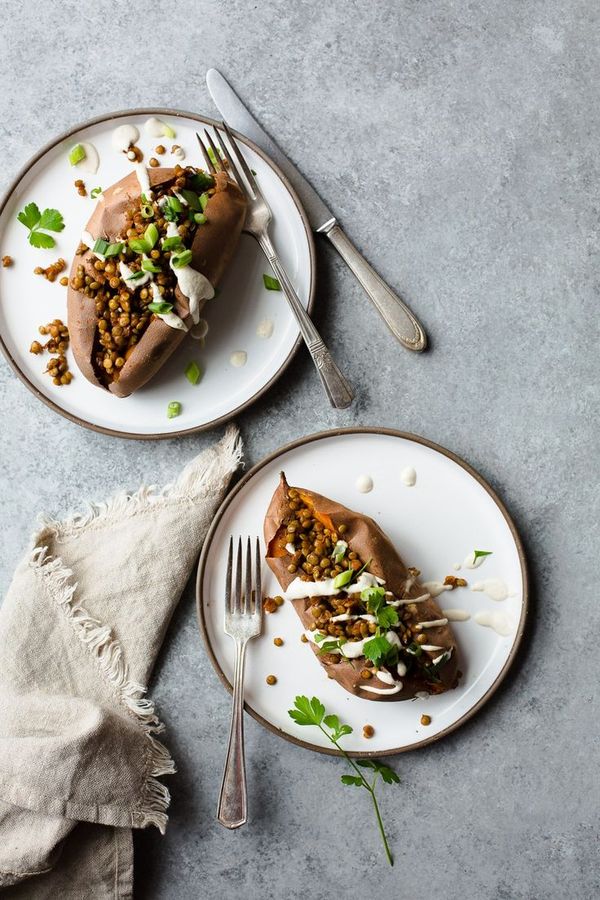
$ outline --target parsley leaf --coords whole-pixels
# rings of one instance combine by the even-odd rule
[[[280,283],[277,278],[276,278],[265,273],[263,275],[263,281],[264,285],[267,290],[276,291],[281,291],[281,287]]]
[[[376,760],[368,759],[354,762],[339,744],[340,738],[353,732],[349,725],[340,723],[339,717],[334,714],[325,714],[325,708],[317,697],[296,696],[293,709],[287,711],[289,715],[298,725],[315,725],[339,751],[353,771],[353,774],[341,775],[341,782],[345,785],[363,787],[370,795],[388,862],[393,866],[393,859],[384,828],[375,792],[375,787],[378,776],[387,784],[399,783],[400,778],[390,767]],[[372,781],[367,781],[360,768],[373,770],[374,774]]]
[[[400,783],[400,778],[395,771],[385,764],[375,759],[366,759],[362,760],[358,760],[357,764],[363,768],[368,768],[373,770],[382,777],[383,780],[387,783]]]
[[[40,231],[34,230],[30,232],[29,241],[32,246],[39,248],[49,249],[55,246],[55,240],[52,236]]]
[[[17,214],[17,220],[29,229],[34,228],[38,223],[41,217],[41,213],[38,206],[32,202],[27,204],[23,210]]]
[[[312,725],[321,726],[325,713],[325,708],[318,698],[314,697],[310,700],[305,696],[297,696],[295,699],[295,709],[288,711],[291,718],[299,725]]]
[[[493,551],[488,551],[474,550],[473,553],[473,562],[474,562],[479,558],[488,556],[493,554]]]
[[[62,215],[58,210],[46,208],[42,213],[36,204],[31,201],[17,216],[18,221],[29,229],[29,241],[32,246],[39,248],[44,248],[48,249],[55,246],[55,240],[52,236],[38,230],[42,228],[52,231],[59,232],[64,229],[64,223]]]
[[[387,605],[378,611],[377,616],[377,621],[380,627],[387,629],[399,624],[399,617],[395,608]]]
[[[60,232],[65,228],[62,214],[57,209],[46,209],[42,212],[38,227],[55,232]]]
[[[363,780],[360,776],[346,775],[341,775],[341,780],[343,784],[348,785],[353,785],[361,787],[363,786]]]
[[[377,665],[384,660],[387,655],[392,649],[392,644],[388,641],[386,637],[382,635],[378,635],[365,643],[363,650],[365,657],[373,661],[374,664]]]

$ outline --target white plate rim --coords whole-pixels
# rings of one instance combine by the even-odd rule
[[[269,390],[287,369],[302,342],[302,337],[299,333],[294,344],[276,372],[254,395],[231,411],[206,423],[177,431],[142,434],[107,428],[88,421],[64,409],[56,402],[42,393],[20,368],[18,363],[12,355],[0,332],[0,349],[12,370],[32,393],[54,411],[73,422],[94,432],[132,440],[162,440],[171,439],[213,429],[229,421],[252,405]],[[0,217],[20,182],[32,167],[57,145],[66,140],[79,131],[92,126],[125,117],[149,115],[187,118],[215,128],[220,124],[217,120],[185,110],[162,107],[141,107],[102,114],[71,127],[45,144],[22,166],[5,191],[0,202]],[[293,200],[303,224],[309,251],[309,292],[307,310],[310,316],[313,310],[316,291],[316,250],[312,231],[308,218],[297,194],[285,174],[258,145],[238,131],[231,129],[233,134],[261,157],[280,179]]]
[[[385,435],[412,441],[440,453],[461,467],[483,487],[499,509],[510,531],[516,546],[521,573],[522,601],[520,618],[511,649],[502,668],[486,692],[462,715],[446,728],[434,735],[399,747],[377,751],[348,751],[347,755],[356,758],[376,758],[395,755],[417,749],[433,743],[455,731],[474,716],[494,695],[504,680],[517,656],[524,634],[529,608],[529,578],[524,548],[515,525],[505,505],[485,479],[468,463],[455,453],[428,439],[415,434],[385,427],[367,426],[330,429],[310,434],[282,446],[255,464],[236,484],[226,496],[215,515],[204,542],[198,564],[196,582],[196,609],[200,632],[211,663],[224,686],[230,694],[233,688],[220,666],[212,648],[204,615],[203,592],[204,574],[209,556],[213,538],[223,515],[236,496],[255,475],[267,465],[286,453],[320,440],[354,434]],[[245,702],[244,707],[249,714],[269,731],[296,745],[312,751],[334,756],[342,756],[341,752],[305,741],[276,727]]]

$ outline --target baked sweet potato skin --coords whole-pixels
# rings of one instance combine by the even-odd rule
[[[385,588],[400,597],[416,598],[426,593],[416,578],[412,580],[407,568],[389,539],[374,520],[310,490],[295,487],[304,503],[313,509],[315,517],[336,532],[341,524],[346,526],[343,537],[351,549],[355,550],[362,561],[371,560],[367,571],[385,581]],[[432,659],[447,650],[453,651],[451,657],[437,673],[440,681],[433,684],[425,680],[423,675],[413,670],[401,678],[404,687],[400,692],[390,695],[379,695],[363,691],[360,686],[370,683],[360,677],[365,665],[364,658],[349,660],[321,652],[311,641],[309,645],[330,676],[349,692],[364,699],[390,702],[411,699],[419,691],[441,693],[456,686],[458,679],[457,646],[450,625],[427,629],[428,641],[444,649],[433,652],[424,651],[423,656]],[[264,537],[267,550],[265,559],[284,591],[297,576],[287,571],[291,556],[285,548],[285,520],[288,515],[288,486],[284,473],[281,473],[280,482],[272,497],[264,522]],[[413,622],[435,620],[444,617],[434,597],[417,603],[417,613],[412,618]],[[305,598],[291,601],[305,629],[315,625],[310,611],[310,599]],[[408,578],[413,583],[404,594]]]
[[[92,383],[120,397],[127,397],[153,377],[185,337],[185,332],[170,327],[160,318],[153,318],[120,372],[118,378],[107,385],[99,379],[93,363],[94,342],[97,324],[94,299],[74,289],[69,285],[67,302],[69,331],[73,353],[77,364],[83,375]],[[228,179],[225,173],[215,175],[215,192],[210,198],[206,209],[207,223],[196,231],[192,247],[192,266],[206,276],[214,288],[218,286],[234,254],[245,219],[246,201],[238,187]],[[122,240],[128,227],[126,212],[142,192],[135,170],[107,189],[99,200],[86,228],[94,239],[101,237],[111,242]],[[148,168],[151,188],[168,187],[176,178],[175,168]],[[95,257],[90,249],[73,259],[70,282],[79,265],[83,265],[86,274],[93,276]],[[176,288],[174,310],[187,325],[191,324],[187,298]]]

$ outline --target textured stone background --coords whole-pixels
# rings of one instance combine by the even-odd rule
[[[404,785],[382,801],[397,867],[386,868],[365,799],[339,786],[340,763],[282,742],[251,721],[247,722],[251,823],[236,834],[224,831],[214,819],[229,712],[228,701],[202,650],[189,589],[169,634],[152,691],[168,727],[168,741],[178,762],[168,834],[143,833],[136,840],[139,898],[343,898],[355,896],[409,900],[424,893],[445,900],[598,897],[598,717],[593,698],[597,682],[598,423],[599,81],[600,10],[593,0],[461,3],[442,0],[219,3],[15,2],[1,3],[0,108],[4,186],[39,145],[76,122],[118,108],[157,104],[214,112],[203,81],[207,66],[221,67],[280,143],[302,166],[385,277],[404,293],[427,326],[432,350],[419,358],[399,349],[334,251],[319,244],[318,324],[360,393],[351,411],[337,414],[326,407],[314,371],[303,351],[268,397],[240,419],[249,465],[288,440],[331,425],[385,425],[418,432],[452,449],[478,468],[507,501],[525,541],[533,576],[534,602],[525,651],[504,688],[472,722],[432,748],[397,759]],[[135,444],[84,431],[38,403],[1,360],[0,369],[2,427],[1,588],[5,590],[39,509],[60,513],[113,489],[116,480],[134,489],[142,479],[161,482],[215,437],[207,434],[178,441]]]

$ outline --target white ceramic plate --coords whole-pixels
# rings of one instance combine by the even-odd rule
[[[469,621],[453,622],[463,675],[458,688],[441,695],[394,703],[379,703],[357,698],[329,679],[308,645],[301,642],[302,626],[290,603],[265,618],[263,635],[248,644],[246,683],[246,706],[257,719],[285,737],[321,752],[331,747],[317,729],[297,726],[286,714],[297,694],[317,695],[329,710],[355,729],[345,740],[344,747],[356,754],[382,755],[403,751],[436,739],[457,727],[478,709],[500,683],[517,651],[525,623],[527,583],[524,557],[519,539],[504,507],[481,477],[453,454],[420,438],[386,430],[359,429],[322,433],[289,445],[253,468],[228,496],[218,514],[205,543],[198,571],[198,604],[201,627],[214,665],[228,687],[232,681],[233,641],[223,633],[223,591],[229,535],[262,535],[263,519],[281,470],[285,471],[290,484],[309,488],[373,517],[388,534],[406,563],[420,568],[422,581],[443,581],[448,573],[466,577],[469,586],[439,595],[442,608],[461,608],[472,613]],[[512,626],[509,635],[504,637],[473,620],[478,611],[503,612]],[[504,581],[511,595],[500,602],[472,588],[476,583],[495,578]],[[493,551],[478,568],[454,570],[475,549]],[[274,575],[263,566],[263,593],[269,597],[280,592]],[[399,474],[407,465],[416,468],[417,484],[407,488]],[[373,479],[373,490],[365,495],[356,488],[357,477],[367,474]],[[362,729],[368,722],[376,731],[370,741],[362,737]],[[419,724],[423,712],[432,717],[429,727]],[[265,684],[269,673],[277,676],[276,686]],[[285,639],[282,648],[272,644],[276,635]]]
[[[44,372],[48,357],[29,354],[30,343],[38,337],[38,326],[56,317],[66,320],[66,288],[33,274],[34,266],[46,267],[62,255],[70,266],[76,247],[96,201],[79,196],[72,182],[81,176],[89,191],[96,186],[107,187],[131,171],[132,164],[111,146],[111,135],[115,127],[126,122],[137,126],[141,135],[139,143],[147,163],[157,144],[179,144],[186,151],[186,163],[204,166],[195,134],[213,121],[188,113],[151,109],[113,114],[97,119],[53,141],[19,174],[0,208],[0,254],[13,256],[14,265],[0,269],[0,341],[11,365],[34,392],[61,413],[88,427],[127,437],[163,437],[208,428],[231,417],[259,397],[283,371],[297,345],[298,329],[282,293],[265,290],[262,275],[271,271],[255,240],[243,234],[238,251],[217,297],[206,305],[202,314],[210,325],[205,347],[187,337],[157,376],[131,397],[121,400],[91,385],[79,372],[71,356],[70,366],[75,376],[69,387],[56,387]],[[274,213],[272,236],[304,306],[311,307],[314,293],[314,249],[310,227],[296,197],[282,173],[252,144],[245,141],[244,152]],[[56,247],[47,251],[29,246],[26,229],[15,216],[30,200],[42,208],[57,208],[63,215],[67,227],[56,238]],[[70,148],[82,141],[90,141],[99,151],[100,165],[96,175],[83,174],[67,162]],[[151,138],[142,126],[154,114],[174,127],[176,139]],[[201,383],[193,387],[184,377],[184,367],[193,358],[206,369]],[[267,339],[257,336],[257,326],[267,318],[274,323],[273,335]],[[182,415],[171,420],[166,417],[167,404],[174,399],[182,403]],[[248,353],[245,367],[236,369],[230,362],[231,354],[240,350]],[[169,152],[160,158],[163,165],[175,165],[177,161]]]

